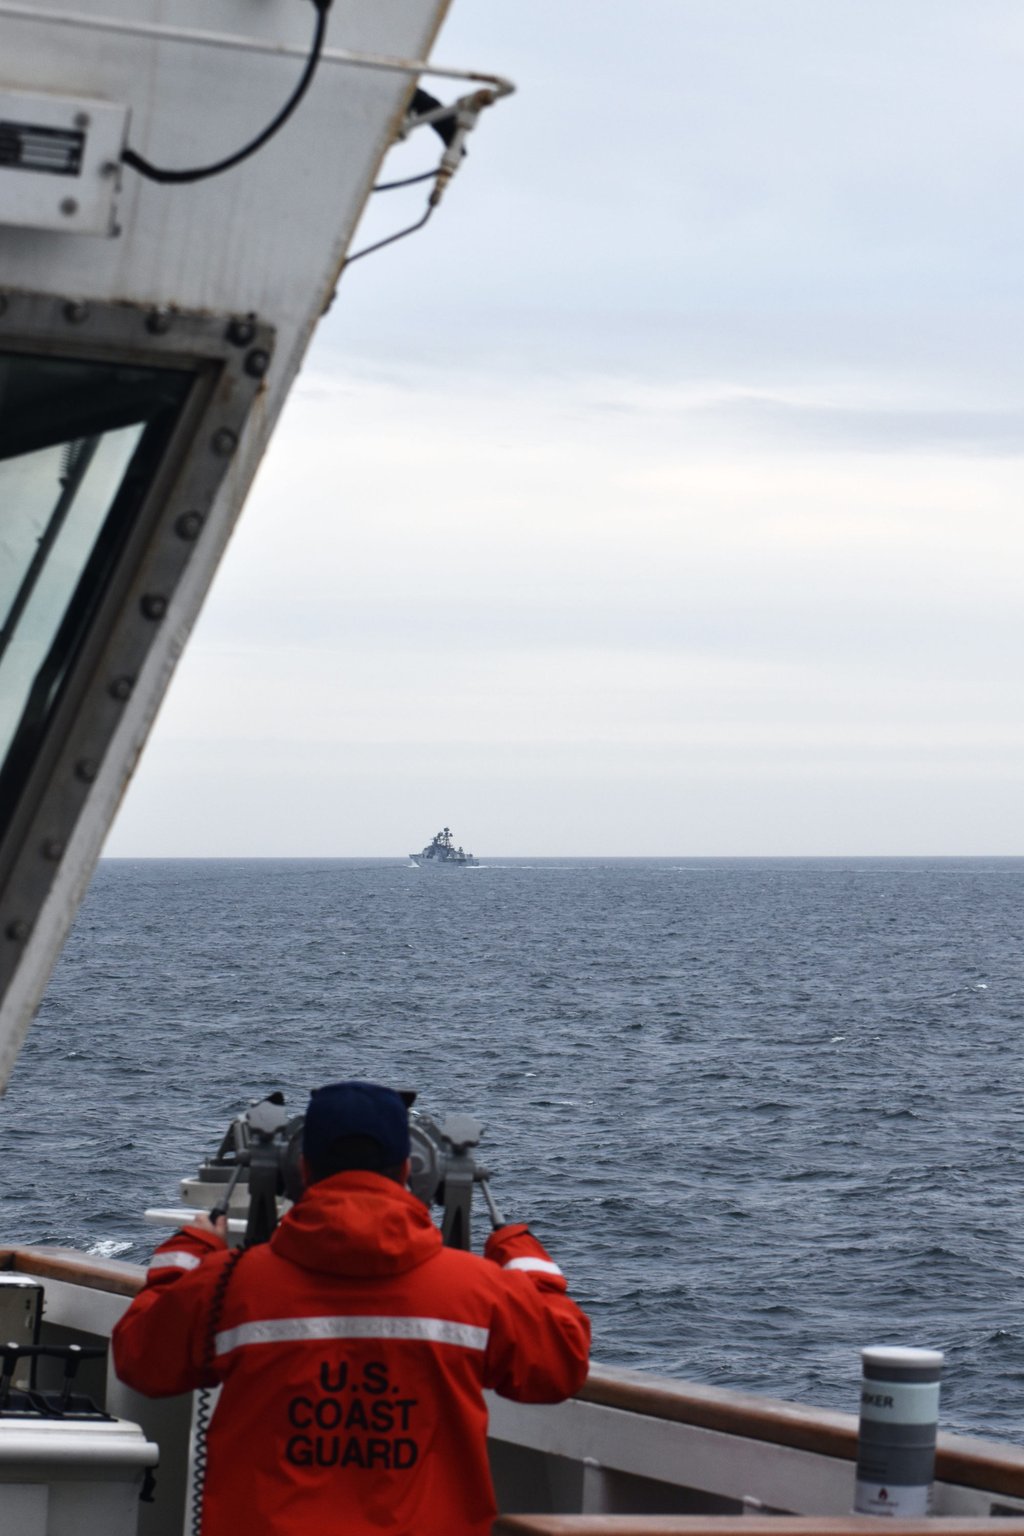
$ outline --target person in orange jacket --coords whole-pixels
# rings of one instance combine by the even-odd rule
[[[524,1225],[503,1225],[489,1235],[484,1257],[446,1247],[425,1206],[406,1188],[410,1148],[407,1106],[398,1094],[375,1083],[352,1081],[324,1086],[312,1094],[303,1131],[304,1193],[279,1224],[268,1243],[229,1254],[220,1229],[201,1217],[156,1250],[144,1287],[112,1333],[116,1374],[134,1390],[156,1397],[222,1384],[223,1391],[209,1429],[202,1536],[368,1536],[386,1529],[393,1536],[486,1536],[497,1513],[486,1451],[485,1387],[520,1402],[554,1403],[574,1394],[587,1378],[589,1320],[568,1296],[562,1272]]]

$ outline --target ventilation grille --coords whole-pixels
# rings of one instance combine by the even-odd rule
[[[81,169],[86,134],[80,131],[0,119],[0,167],[63,176],[78,176]]]

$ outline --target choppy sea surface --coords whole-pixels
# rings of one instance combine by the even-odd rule
[[[885,1341],[944,1349],[943,1427],[1024,1440],[1024,860],[665,860],[494,861],[472,870],[419,870],[400,861],[103,861],[0,1109],[5,1157],[3,1239],[71,1245],[143,1263],[159,1235],[141,1219],[145,1207],[176,1202],[179,1181],[215,1148],[232,1115],[275,1087],[298,1113],[312,1084],[358,1075],[415,1087],[432,1114],[465,1109],[486,1122],[484,1153],[504,1215],[532,1221],[594,1320],[597,1360],[856,1411],[860,1346]]]

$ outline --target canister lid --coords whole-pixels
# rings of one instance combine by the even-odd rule
[[[944,1358],[942,1351],[891,1345],[877,1345],[863,1348],[861,1352],[865,1376],[876,1380],[937,1382],[941,1374]]]

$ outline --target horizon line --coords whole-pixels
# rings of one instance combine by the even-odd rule
[[[536,853],[473,855],[479,868],[484,861],[507,860],[671,860],[724,861],[753,860],[795,861],[868,860],[1024,860],[1024,853],[836,853],[753,853],[749,854],[645,853]],[[358,854],[328,854],[318,853],[276,854],[272,853],[140,854],[101,854],[99,862],[140,861],[167,862],[225,861],[248,862],[338,862],[370,859],[381,862],[401,863],[416,867],[408,855],[366,853]]]

